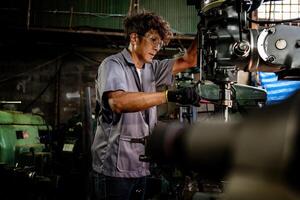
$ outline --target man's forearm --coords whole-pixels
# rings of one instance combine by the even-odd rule
[[[108,101],[110,106],[113,111],[118,113],[131,112],[135,112],[144,110],[149,108],[155,106],[165,103],[166,103],[166,97],[165,92],[155,92],[151,93],[141,92],[113,92],[113,94],[109,95],[109,97]]]

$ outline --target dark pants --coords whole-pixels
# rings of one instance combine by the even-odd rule
[[[127,178],[111,177],[100,174],[94,172],[93,179],[94,177],[94,188],[95,198],[98,200],[144,200],[146,184],[146,177],[136,178]]]

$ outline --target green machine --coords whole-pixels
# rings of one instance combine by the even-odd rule
[[[5,164],[11,166],[22,165],[20,166],[30,165],[34,164],[37,158],[48,156],[49,158],[50,154],[45,151],[45,144],[41,143],[41,137],[48,133],[49,133],[49,128],[45,121],[41,116],[32,114],[25,114],[21,112],[11,111],[0,111],[0,164]]]

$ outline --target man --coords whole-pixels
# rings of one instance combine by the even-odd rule
[[[139,161],[139,156],[144,154],[144,145],[132,142],[133,138],[143,138],[151,133],[157,121],[157,115],[156,106],[170,101],[177,102],[184,104],[199,104],[199,97],[193,88],[186,88],[179,91],[172,91],[156,92],[156,87],[163,85],[171,85],[173,79],[173,75],[186,69],[195,66],[197,57],[196,46],[196,41],[194,41],[186,52],[183,57],[175,59],[153,60],[154,57],[163,45],[168,43],[172,34],[169,24],[159,16],[149,13],[140,13],[126,18],[124,22],[125,32],[129,41],[128,48],[117,54],[110,56],[103,61],[98,69],[97,88],[97,100],[100,106],[98,124],[94,141],[92,145],[92,156],[93,160],[92,165],[95,172],[97,194],[99,199],[118,199],[122,200],[139,198],[143,200],[145,192],[146,176],[150,174],[148,163]]]

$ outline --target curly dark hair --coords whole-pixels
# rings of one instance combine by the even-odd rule
[[[144,10],[144,12],[129,16],[127,16],[124,20],[124,29],[127,40],[128,39],[131,33],[136,33],[139,35],[144,36],[148,31],[152,29],[157,31],[164,43],[167,44],[172,36],[173,34],[170,27],[170,24],[166,21],[160,16],[156,15],[152,12],[145,12]]]

